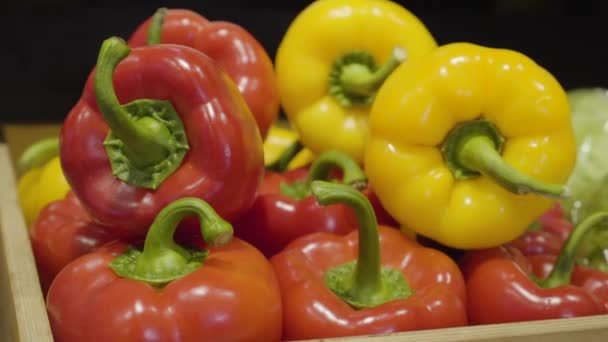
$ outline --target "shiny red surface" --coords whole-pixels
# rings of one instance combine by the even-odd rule
[[[572,283],[585,289],[589,293],[596,297],[604,306],[606,313],[608,313],[608,274],[604,272],[587,267],[579,266],[574,269],[572,276]]]
[[[206,54],[216,61],[228,74],[242,94],[258,124],[262,137],[265,137],[270,126],[277,118],[279,111],[279,96],[272,61],[261,43],[257,41],[253,35],[237,24],[223,21],[210,21],[193,11],[184,9],[171,9],[166,12],[161,35],[161,43],[181,44],[192,47]],[[134,47],[146,45],[151,18],[147,18],[136,30],[128,40],[128,45]]]
[[[567,239],[573,228],[573,224],[566,218],[563,209],[557,202],[553,207],[540,217],[539,222],[541,223],[543,231],[548,232],[557,236],[563,241]]]
[[[303,167],[282,174],[273,172],[267,172],[261,185],[252,207],[234,223],[235,235],[249,242],[258,248],[268,257],[273,256],[285,247],[288,243],[301,236],[316,232],[325,232],[343,235],[357,229],[357,219],[353,210],[345,204],[335,204],[327,206],[320,206],[315,198],[311,195],[299,200],[281,194],[280,189],[281,183],[291,184],[297,181],[305,180],[309,171],[309,167]],[[370,201],[374,209],[379,224],[394,225],[394,219],[386,212],[373,192],[369,187],[362,191]]]
[[[413,290],[413,294],[408,298],[391,301],[375,307],[357,310],[352,308],[325,286],[324,275],[329,268],[354,260],[357,254],[358,242],[357,230],[345,236],[326,233],[316,233],[298,239],[287,246],[285,250],[271,258],[281,287],[284,313],[284,340],[327,338],[342,336],[350,336],[466,325],[465,288],[463,279],[458,267],[450,258],[439,251],[421,246],[395,229],[379,226],[382,265],[399,269]]]
[[[573,228],[573,224],[564,217],[563,211],[559,204],[556,204],[541,216],[538,221],[540,228],[539,230],[529,231],[517,238],[509,244],[519,249],[523,254],[528,256],[535,255],[540,255],[547,254],[558,255],[564,243],[570,234]]]
[[[509,243],[520,250],[525,255],[534,255],[551,254],[555,255],[559,254],[564,242],[560,237],[552,233],[545,231],[529,231],[519,237],[513,241]]]
[[[74,259],[118,238],[99,225],[95,224],[72,192],[68,192],[64,199],[52,202],[43,209],[32,226],[30,233],[31,243],[43,292],[46,293],[53,279],[62,268]]]
[[[103,144],[109,129],[98,110],[92,84],[94,69],[87,80],[82,97],[66,117],[60,136],[60,155],[65,176],[73,190],[94,219],[101,224],[111,227],[120,227],[122,233],[142,238],[160,209],[179,198],[192,196],[206,200],[223,217],[228,220],[235,218],[251,206],[264,172],[262,141],[256,125],[240,94],[213,60],[196,50],[185,46],[163,44],[132,49],[130,55],[119,64],[114,75],[114,85],[119,101],[124,104],[142,98],[166,100],[170,101],[182,119],[190,148],[178,169],[155,190],[140,188],[129,185],[113,176]]]
[[[526,257],[517,249],[511,246],[502,247],[471,252],[465,256],[461,264],[467,285],[468,316],[471,324],[484,324],[562,318],[592,315],[606,313],[605,304],[582,283],[586,281],[582,275],[573,277],[570,285],[559,286],[554,288],[542,288],[531,279],[530,275],[535,274],[542,278],[548,274],[552,264],[546,261],[554,262],[556,256],[542,255]],[[575,274],[583,271],[575,269]]]
[[[572,285],[574,285],[584,289],[598,300],[605,308],[608,314],[608,274],[603,271],[584,266],[577,266],[573,269],[571,281]],[[541,278],[547,277],[552,270],[557,257],[556,255],[537,255],[529,257],[529,258],[534,274]]]
[[[281,340],[281,305],[276,278],[269,262],[259,252],[243,241],[234,239],[225,247],[209,248],[210,252],[201,268],[158,289],[143,282],[118,277],[107,265],[115,256],[127,247],[121,243],[108,245],[69,264],[57,277],[48,293],[47,307],[55,341],[63,342],[102,341],[124,342],[151,341],[181,342],[198,341],[248,341],[271,342]]]

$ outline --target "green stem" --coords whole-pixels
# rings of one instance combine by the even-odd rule
[[[329,92],[344,106],[367,105],[371,104],[376,91],[386,79],[407,57],[407,52],[403,49],[399,47],[395,47],[388,61],[383,65],[379,67],[376,64],[373,57],[369,53],[362,51],[354,51],[346,54],[336,60],[330,73],[329,82]]]
[[[153,45],[160,44],[161,42],[162,29],[165,17],[167,12],[167,8],[158,8],[153,17],[150,25],[148,29],[147,45]]]
[[[225,245],[231,240],[233,232],[231,225],[220,217],[209,204],[197,198],[182,198],[173,202],[161,210],[150,227],[141,252],[133,248],[113,260],[111,265],[115,272],[123,277],[145,281],[154,285],[161,285],[185,275],[199,268],[208,252],[204,251],[187,249],[179,245],[174,241],[173,237],[179,223],[187,216],[195,215],[199,218],[201,231],[205,241],[209,244],[215,246]]]
[[[353,286],[351,290],[355,297],[366,297],[379,292],[382,288],[381,273],[380,248],[376,217],[371,205],[360,192],[348,187],[326,182],[316,181],[311,186],[313,193],[320,204],[324,206],[338,203],[345,204],[353,208],[357,216],[359,231],[359,241],[357,263]]]
[[[504,139],[490,122],[483,120],[473,120],[456,127],[448,136],[442,147],[444,158],[456,179],[466,179],[482,174],[492,179],[505,189],[517,194],[535,193],[551,197],[557,197],[563,195],[565,188],[560,184],[551,184],[542,182],[522,173],[509,165],[502,158],[500,152]]]
[[[282,152],[278,159],[274,161],[265,168],[269,171],[273,171],[278,173],[282,173],[286,171],[289,164],[294,158],[304,147],[301,142],[299,140],[295,141]]]
[[[311,194],[311,183],[316,180],[329,180],[330,173],[333,169],[337,168],[342,171],[342,179],[341,183],[348,185],[358,190],[364,189],[367,185],[367,177],[358,164],[349,156],[342,152],[335,150],[330,150],[323,153],[315,159],[310,168],[306,179],[302,181],[289,184],[281,183],[281,194],[297,199],[305,198]]]
[[[551,272],[546,279],[540,281],[539,285],[545,288],[553,288],[569,284],[571,279],[571,275],[577,259],[576,257],[578,249],[591,232],[603,227],[608,221],[608,212],[599,212],[589,216],[572,230],[571,234],[564,244]]]
[[[343,66],[342,72],[340,78],[341,83],[347,93],[359,95],[372,95],[401,62],[405,60],[407,55],[404,49],[399,48],[395,48],[387,62],[379,68],[374,71],[365,65],[357,63],[348,64]]]
[[[412,292],[409,286],[399,270],[381,266],[380,243],[377,222],[373,208],[365,196],[359,191],[349,186],[322,181],[313,181],[311,185],[312,191],[318,202],[323,206],[340,203],[350,206],[356,214],[358,221],[358,256],[354,262],[343,264],[327,271],[326,276],[326,282],[328,287],[344,300],[354,307],[359,308],[375,306],[395,299],[408,297]]]
[[[125,144],[124,149],[131,162],[142,168],[156,164],[166,159],[169,153],[169,141],[172,135],[166,126],[160,121],[148,116],[134,120],[132,116],[119,102],[113,86],[113,74],[118,64],[130,54],[130,49],[122,39],[116,37],[112,37],[105,40],[102,45],[97,62],[94,84],[96,98],[99,109],[112,132],[116,136]]]
[[[367,178],[364,172],[352,158],[346,154],[335,150],[329,150],[320,155],[312,164],[305,182],[309,184],[316,180],[329,180],[330,173],[334,168],[338,168],[343,172],[342,183],[360,189],[364,188],[367,184]]]
[[[59,139],[55,137],[53,138],[47,138],[38,141],[29,146],[22,154],[18,163],[21,172],[26,172],[34,168],[40,167],[44,165],[54,158],[58,156],[59,152]]]
[[[503,187],[512,192],[519,194],[524,194],[533,192],[549,196],[558,196],[563,193],[564,189],[563,185],[557,184],[546,184],[520,172],[506,163],[495,149],[493,143],[486,137],[476,137],[471,139],[463,145],[461,152],[461,159],[464,165],[485,175],[493,179]]]

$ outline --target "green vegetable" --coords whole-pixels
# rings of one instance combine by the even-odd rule
[[[570,196],[565,199],[561,203],[570,220],[575,224],[579,223],[586,217],[600,210],[608,209],[608,89],[598,88],[582,88],[568,91],[572,114],[572,120],[577,147],[577,161],[567,183]]]

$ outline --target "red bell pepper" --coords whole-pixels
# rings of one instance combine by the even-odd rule
[[[322,205],[341,203],[351,206],[358,215],[358,229],[344,236],[328,233],[314,233],[296,239],[281,252],[270,259],[278,278],[281,289],[283,306],[283,340],[328,338],[466,325],[465,286],[462,275],[456,264],[449,257],[438,251],[423,247],[393,228],[377,225],[372,207],[361,192],[349,186],[321,181],[314,181],[311,186],[312,192]]]
[[[539,218],[535,223],[535,227],[511,242],[509,243],[517,248],[525,255],[530,255],[551,254],[558,255],[564,243],[572,230],[572,224],[564,217],[563,212],[559,204],[557,204]]]
[[[467,285],[468,316],[471,324],[481,324],[537,320],[592,315],[606,313],[608,308],[593,292],[590,285],[596,282],[592,276],[579,269],[575,268],[577,249],[581,243],[599,224],[608,220],[608,212],[595,214],[589,217],[574,229],[565,243],[550,273],[546,276],[548,254],[526,257],[517,248],[508,245],[490,249],[470,252],[463,259],[461,264]],[[575,277],[571,276],[574,268],[574,274],[580,274]]]
[[[569,236],[573,228],[573,224],[567,219],[564,213],[563,209],[559,203],[556,203],[555,205],[539,218],[539,223],[543,230],[553,234],[560,238],[560,240],[565,241]]]
[[[602,256],[602,262],[601,266],[595,265],[587,265],[577,264],[572,271],[572,278],[571,283],[584,289],[598,300],[608,312],[608,269],[606,269],[606,261],[608,257],[608,252],[603,253],[607,253]],[[542,255],[533,255],[528,257],[529,262],[532,269],[532,273],[539,279],[545,279],[551,274],[558,256],[551,254],[544,254]]]
[[[54,338],[58,341],[182,341],[279,341],[281,334],[281,305],[278,283],[270,263],[261,253],[250,245],[232,236],[232,227],[225,221],[204,201],[194,198],[182,198],[170,204],[162,210],[150,228],[142,250],[119,242],[107,245],[70,263],[57,275],[48,292],[47,307]],[[189,248],[181,246],[172,239],[177,225],[186,215],[197,215],[203,236],[208,244]]]
[[[263,252],[268,258],[278,252],[290,242],[300,236],[315,232],[326,232],[343,235],[356,229],[356,216],[353,210],[345,204],[337,204],[329,206],[321,206],[312,194],[310,188],[311,182],[315,180],[340,179],[342,183],[350,185],[362,191],[372,203],[380,224],[389,224],[395,222],[383,208],[378,199],[367,184],[367,179],[363,171],[352,158],[345,154],[337,151],[328,151],[318,156],[310,167],[303,167],[284,173],[267,171],[252,207],[234,223],[235,235],[251,243]]]
[[[66,118],[60,136],[60,154],[63,171],[72,189],[95,220],[105,226],[122,228],[128,233],[142,238],[158,212],[169,203],[181,197],[197,197],[209,202],[222,217],[229,220],[238,216],[251,206],[264,172],[262,141],[255,123],[238,91],[212,60],[199,51],[186,46],[163,44],[131,49],[120,39],[115,37],[105,40],[101,48],[96,68],[90,75],[81,98]]]
[[[222,67],[238,87],[257,122],[261,135],[265,137],[271,125],[278,117],[279,109],[279,101],[278,88],[272,61],[263,46],[244,28],[234,23],[223,21],[210,21],[194,11],[183,9],[170,9],[160,8],[154,16],[144,21],[136,30],[128,40],[129,46],[136,47],[158,43],[180,44],[192,47],[208,55]]]
[[[587,290],[590,294],[596,297],[604,306],[606,314],[608,311],[608,274],[606,270],[599,270],[589,267],[583,266],[579,266],[574,269],[572,276],[572,282]]]
[[[54,201],[45,206],[34,222],[30,231],[30,239],[42,288],[45,294],[56,275],[63,267],[76,258],[118,238],[117,236],[111,234],[98,224],[94,223],[75,195],[70,190],[64,199]]]
[[[543,230],[530,230],[511,242],[509,244],[520,250],[525,256],[549,254],[558,254],[563,246],[564,240],[561,240],[558,236]]]

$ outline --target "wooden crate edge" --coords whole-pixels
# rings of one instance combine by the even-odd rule
[[[427,342],[462,342],[466,341],[477,342],[540,342],[544,341],[557,342],[570,342],[580,338],[586,342],[602,341],[608,341],[608,315],[601,315],[564,319],[554,319],[550,320],[495,324],[417,331],[401,332],[383,335],[357,336],[333,339],[319,339],[314,342],[361,342],[366,341],[391,342],[404,341]],[[303,342],[312,340],[293,341],[296,342]]]
[[[14,171],[10,159],[10,154],[8,146],[0,143],[0,262],[4,263],[3,268],[7,270],[5,281],[12,300],[1,310],[12,310],[8,315],[3,311],[3,319],[8,319],[10,331],[1,332],[1,334],[9,334],[10,339],[25,342],[49,342],[53,340],[43,297],[28,234],[18,201]]]

